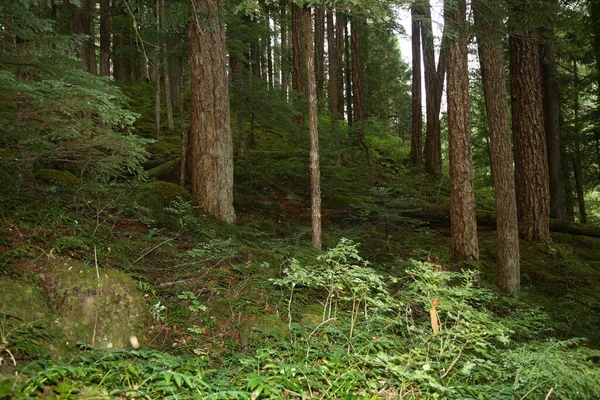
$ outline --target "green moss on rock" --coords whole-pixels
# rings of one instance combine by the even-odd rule
[[[105,349],[121,349],[128,346],[130,336],[135,335],[139,338],[144,335],[150,322],[150,316],[148,307],[141,293],[137,292],[135,282],[121,271],[113,270],[100,270],[98,279],[96,269],[70,260],[61,266],[57,266],[45,283],[48,290],[51,303],[59,318],[59,327],[67,338],[72,342],[79,341]]]
[[[270,336],[274,336],[278,338],[284,338],[290,335],[288,325],[275,315],[267,314],[268,315],[255,316],[246,321],[242,325],[240,329],[240,336],[241,344],[246,345],[251,340],[265,340]]]

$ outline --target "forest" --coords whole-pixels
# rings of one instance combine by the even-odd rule
[[[600,0],[99,0],[1,0],[0,11],[0,399],[600,399]]]

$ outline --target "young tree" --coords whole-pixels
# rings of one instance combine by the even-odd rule
[[[351,32],[351,48],[352,70],[352,97],[353,119],[353,123],[360,123],[365,121],[366,117],[364,99],[363,74],[362,37],[365,23],[361,16],[354,16],[350,18]],[[359,126],[356,139],[358,143],[364,143],[364,132]]]
[[[210,215],[231,224],[235,218],[233,203],[233,147],[230,126],[230,111],[226,62],[225,28],[222,16],[223,10],[222,0],[190,0],[192,15],[189,31],[190,45],[191,103],[190,130],[190,143],[192,195],[195,203]]]
[[[338,45],[338,41],[336,35],[336,27],[334,21],[334,12],[332,8],[328,8],[327,13],[327,33],[328,55],[328,71],[329,79],[327,87],[328,91],[328,103],[332,126],[332,135],[337,148],[339,148],[340,142],[340,136],[338,130],[339,121],[343,118],[343,113],[339,114],[339,105],[340,99],[339,94],[342,83],[340,80],[340,64],[341,56]],[[339,153],[336,158],[336,163],[338,166],[341,161]]]
[[[311,9],[306,6],[303,10],[303,16],[306,50],[306,65],[307,69],[309,130],[310,146],[310,162],[311,202],[313,238],[313,245],[319,249],[322,247],[321,216],[321,200],[320,179],[319,156],[318,129],[318,110],[317,91],[315,73],[315,62],[314,58]]]
[[[412,30],[411,34],[412,48],[412,113],[411,136],[411,148],[410,153],[411,159],[416,166],[421,165],[423,156],[422,139],[422,106],[421,83],[421,53],[420,49],[421,45],[420,38],[421,34],[421,30],[419,18],[420,18],[417,5],[412,4],[411,9]]]
[[[518,294],[520,287],[520,256],[517,213],[513,161],[510,132],[509,117],[505,82],[502,17],[499,9],[493,6],[492,2],[488,0],[475,0],[473,4],[475,22],[477,27],[477,40],[490,137],[492,175],[496,197],[498,271],[500,288],[506,293]]]
[[[295,96],[303,97],[306,89],[303,62],[305,58],[305,49],[302,43],[303,32],[302,9],[299,5],[292,1],[291,9],[292,21],[292,62],[293,66],[292,71],[292,88],[295,93]],[[296,125],[300,127],[304,127],[304,112],[303,112],[295,118]]]
[[[522,235],[525,240],[547,243],[551,241],[549,226],[550,205],[549,196],[549,184],[547,150],[544,126],[540,69],[539,36],[531,21],[527,21],[525,17],[534,14],[533,6],[523,3],[513,10],[512,22],[513,32],[509,39],[512,111],[512,121],[514,141],[516,176],[516,194],[519,220],[523,225]]]
[[[445,23],[452,31],[448,49],[448,85],[447,92],[450,180],[450,210],[452,245],[452,258],[455,263],[466,260],[477,260],[479,256],[473,178],[470,120],[467,37],[466,6],[466,0],[459,0],[451,5],[446,2],[445,7]]]

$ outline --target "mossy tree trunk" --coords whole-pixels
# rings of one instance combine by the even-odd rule
[[[190,137],[192,195],[195,203],[204,211],[220,220],[231,223],[235,220],[233,204],[233,148],[230,124],[230,111],[226,62],[225,31],[222,0],[190,0],[192,19],[189,30],[190,42],[190,68],[192,93],[191,98]]]

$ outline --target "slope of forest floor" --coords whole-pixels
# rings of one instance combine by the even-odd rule
[[[56,340],[56,334],[2,308],[0,356],[0,395],[57,398],[342,398],[533,398],[599,398],[598,361],[600,354],[600,238],[553,233],[551,245],[521,242],[522,294],[518,299],[501,297],[496,289],[496,241],[494,224],[480,224],[481,261],[469,265],[451,266],[447,177],[434,178],[408,165],[403,140],[382,134],[373,138],[368,150],[348,144],[337,150],[330,136],[322,135],[323,253],[311,247],[309,181],[305,138],[256,126],[254,144],[247,159],[236,157],[235,193],[236,225],[225,225],[193,210],[187,194],[176,188],[178,136],[169,136],[153,144],[148,169],[171,165],[156,172],[161,180],[73,184],[52,176],[21,182],[2,176],[0,235],[0,276],[6,281],[35,286],[49,299],[53,288],[45,284],[53,266],[74,262],[99,274],[114,269],[133,279],[148,308],[150,322],[144,332],[135,332],[142,346],[107,352],[82,342],[58,354],[44,344]],[[478,192],[478,212],[493,213],[494,199]]]

